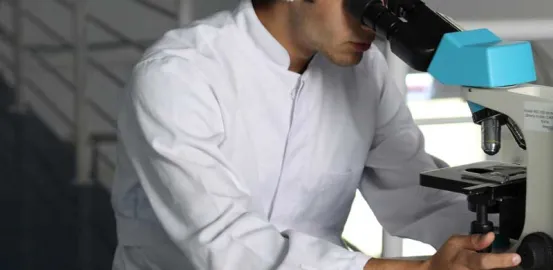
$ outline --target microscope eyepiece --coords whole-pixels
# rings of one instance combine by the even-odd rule
[[[345,6],[345,10],[351,14],[354,18],[360,22],[364,21],[363,20],[364,14],[367,8],[371,3],[375,1],[376,0],[346,0],[344,3]]]
[[[426,72],[435,52],[441,41],[442,37],[445,33],[460,31],[441,16],[431,10],[421,0],[398,0],[388,1],[388,6],[384,5],[382,0],[345,0],[344,4],[345,10],[349,13],[360,23],[372,28],[379,34],[386,37],[391,46],[391,51],[412,68],[418,71]]]
[[[382,0],[346,0],[345,3],[347,11],[362,24],[372,28],[376,32],[384,35],[388,39],[395,34],[398,25],[402,23],[401,19],[392,13],[382,2]]]

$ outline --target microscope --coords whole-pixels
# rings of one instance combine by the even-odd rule
[[[519,147],[525,151],[527,165],[488,161],[424,172],[420,176],[420,184],[425,187],[466,194],[468,207],[475,215],[475,220],[467,227],[471,234],[495,233],[509,239],[506,251],[519,253],[523,259],[519,269],[532,270],[553,270],[553,210],[548,210],[553,204],[553,88],[534,84],[536,77],[532,48],[530,42],[505,42],[488,29],[464,30],[447,17],[432,10],[419,0],[345,0],[345,9],[363,24],[373,28],[390,42],[391,51],[416,71],[427,72],[444,85],[460,86],[472,113],[474,123],[482,127],[482,150],[491,157],[501,150],[501,129],[507,127]],[[489,217],[498,214],[499,224],[494,224]],[[480,252],[500,252],[490,248]]]

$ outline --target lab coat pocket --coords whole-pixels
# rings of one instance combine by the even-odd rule
[[[354,198],[361,170],[347,170],[349,171],[337,173],[335,172],[325,173],[321,173],[317,179],[313,179],[313,181],[309,181],[304,184],[304,188],[306,192],[308,210],[305,216],[324,225],[325,227],[329,226],[333,227],[338,226],[343,226],[343,223],[349,214],[349,211]]]

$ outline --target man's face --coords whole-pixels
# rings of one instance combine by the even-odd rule
[[[302,45],[319,52],[327,57],[336,64],[342,66],[349,66],[358,64],[361,60],[364,52],[369,49],[375,38],[375,32],[368,28],[364,27],[347,12],[344,7],[344,0],[303,0],[299,0],[293,10],[293,24],[296,38]]]

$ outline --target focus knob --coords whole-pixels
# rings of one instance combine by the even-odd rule
[[[521,256],[522,260],[520,267],[525,270],[549,270],[553,269],[553,239],[546,234],[541,232],[537,233],[530,234],[524,238],[516,252]]]

